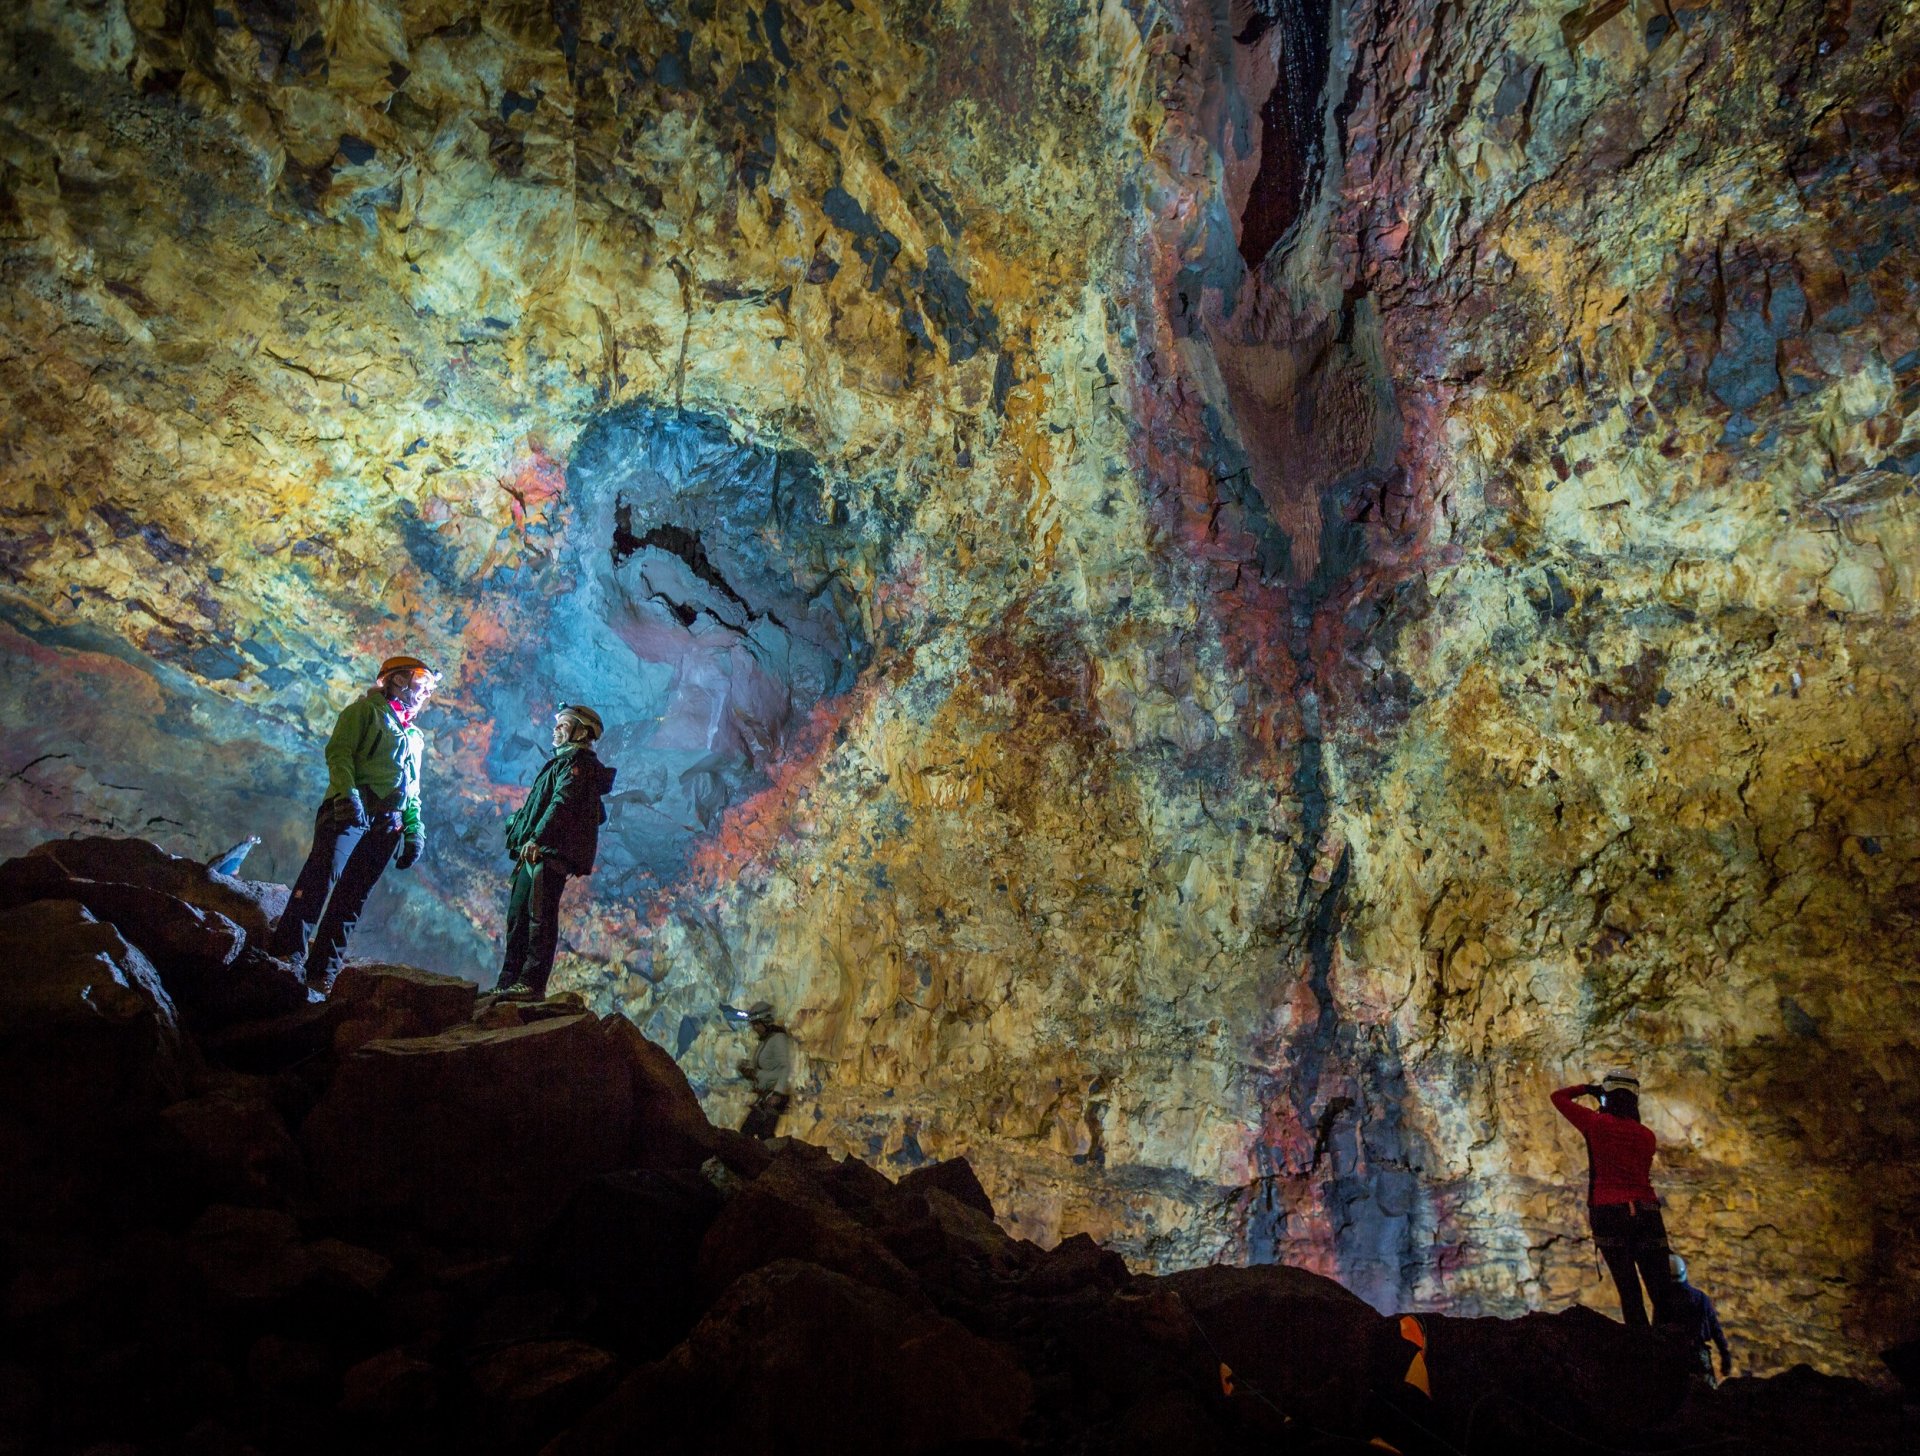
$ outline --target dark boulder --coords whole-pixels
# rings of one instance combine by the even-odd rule
[[[228,1304],[257,1303],[290,1297],[311,1275],[311,1269],[302,1256],[297,1220],[284,1211],[216,1205],[205,1210],[186,1234],[185,1255],[215,1299]]]
[[[996,1213],[991,1200],[966,1158],[955,1158],[927,1165],[910,1172],[899,1180],[898,1186],[902,1193],[914,1193],[936,1188],[962,1204],[977,1210],[989,1219],[995,1218]]]
[[[146,883],[90,878],[74,873],[55,851],[67,850],[72,860],[96,860],[109,869],[116,858],[139,861],[138,854],[88,854],[71,846],[137,844],[141,841],[59,841],[0,866],[0,907],[62,898],[83,904],[99,920],[112,925],[154,965],[181,1015],[207,1028],[281,1014],[306,1004],[306,989],[291,967],[266,955],[233,918],[221,910]],[[167,881],[238,912],[249,903],[213,881],[212,872],[190,862],[166,856]]]
[[[1319,1430],[1371,1437],[1370,1381],[1376,1346],[1391,1323],[1333,1280],[1289,1265],[1245,1267],[1213,1266],[1174,1273],[1151,1283],[1177,1294],[1201,1344],[1232,1371],[1241,1404],[1274,1411]]]
[[[137,886],[168,895],[230,919],[251,940],[262,945],[286,905],[287,887],[220,874],[198,862],[171,854],[145,840],[99,836],[84,836],[40,844],[23,859],[51,861],[69,878]],[[18,861],[0,867],[0,884],[7,873]]]
[[[1046,1256],[1032,1244],[1012,1239],[973,1204],[961,1202],[936,1186],[909,1192],[903,1179],[899,1193],[880,1232],[884,1243],[939,1301],[957,1296],[980,1302],[1017,1287],[1031,1268]]]
[[[1140,1278],[1105,1298],[1051,1299],[1027,1309],[1035,1326],[1046,1331],[1047,1396],[1029,1433],[1036,1445],[1167,1456],[1244,1446],[1254,1449],[1289,1449],[1294,1432],[1259,1391],[1222,1376],[1222,1356],[1211,1347],[1182,1299],[1160,1279]]]
[[[183,1058],[174,1006],[151,963],[118,933],[73,901],[38,901],[0,915],[0,1134],[0,1148],[82,1154],[108,1126],[150,1114],[181,1095]]]
[[[1737,1377],[1710,1392],[1696,1385],[1685,1412],[1684,1438],[1694,1449],[1776,1453],[1793,1456],[1816,1452],[1823,1456],[1874,1456],[1914,1448],[1914,1420],[1897,1392],[1875,1389],[1860,1381],[1818,1372],[1801,1363],[1769,1378]]]
[[[576,1415],[608,1391],[616,1378],[617,1362],[611,1353],[575,1338],[513,1343],[482,1356],[472,1368],[470,1378],[478,1407],[474,1414],[484,1424],[475,1441],[484,1449],[515,1448],[533,1433],[550,1430]]]
[[[811,1148],[804,1153],[787,1149],[776,1155],[765,1171],[731,1195],[702,1244],[697,1266],[698,1284],[711,1298],[750,1272],[782,1260],[803,1260],[884,1291],[908,1304],[923,1305],[927,1298],[913,1273],[889,1250],[876,1233],[834,1199],[816,1161],[832,1162]]]
[[[405,966],[353,963],[342,969],[329,995],[341,1012],[334,1034],[334,1050],[343,1054],[376,1040],[437,1035],[471,1020],[479,991],[473,982]]]
[[[1110,1291],[1118,1288],[1130,1278],[1124,1259],[1116,1253],[1101,1246],[1084,1232],[1066,1239],[1033,1263],[1022,1287],[1024,1293],[1037,1296],[1058,1296],[1075,1294],[1085,1290]]]
[[[379,1253],[333,1238],[305,1241],[293,1216],[278,1210],[215,1205],[205,1210],[189,1229],[184,1242],[185,1256],[214,1300],[231,1307],[284,1301],[300,1293],[349,1300],[371,1300],[381,1292],[391,1275],[392,1263]]]
[[[1676,1330],[1633,1330],[1592,1310],[1579,1306],[1555,1313],[1535,1312],[1517,1319],[1417,1316],[1426,1344],[1424,1361],[1431,1391],[1431,1425],[1460,1434],[1471,1428],[1489,1438],[1528,1444],[1549,1441],[1557,1429],[1577,1429],[1604,1443],[1618,1443],[1671,1417],[1686,1398],[1691,1358]],[[1409,1357],[1413,1348],[1402,1340],[1400,1349]]]
[[[694,1272],[702,1241],[721,1209],[723,1198],[708,1179],[695,1170],[625,1170],[590,1180],[571,1200],[559,1219],[539,1239],[529,1259],[544,1278],[586,1306],[589,1332],[643,1358],[654,1358],[685,1336],[698,1312]]]
[[[1905,1341],[1882,1352],[1881,1360],[1899,1382],[1910,1400],[1920,1401],[1920,1338]]]
[[[245,944],[245,934],[230,918],[144,885],[72,877],[53,858],[35,854],[0,865],[0,909],[50,899],[75,900],[85,905],[98,919],[112,924],[156,964],[165,961],[205,962],[218,966],[230,965]]]
[[[330,1405],[337,1402],[341,1371],[338,1360],[325,1345],[270,1332],[254,1341],[247,1352],[244,1369],[249,1384],[275,1406],[300,1405]]]
[[[624,1016],[608,1016],[601,1024],[602,1035],[614,1047],[627,1067],[635,1118],[636,1136],[629,1165],[644,1168],[696,1168],[714,1156],[737,1172],[751,1175],[766,1166],[767,1155],[758,1142],[731,1130],[716,1128],[709,1122],[683,1070],[667,1051],[651,1041]]]
[[[643,1449],[674,1456],[762,1451],[833,1451],[848,1456],[900,1456],[1016,1443],[1033,1397],[1032,1383],[1007,1348],[883,1290],[809,1263],[785,1259],[743,1277],[708,1311],[686,1341],[663,1360],[637,1371],[607,1401],[549,1447],[552,1456],[606,1456]]]
[[[301,1153],[267,1087],[253,1082],[239,1080],[169,1106],[159,1115],[143,1142],[147,1184],[158,1211],[192,1212],[214,1203],[290,1209],[305,1193],[306,1173]]]
[[[342,1380],[341,1410],[350,1415],[381,1421],[405,1420],[427,1415],[438,1406],[444,1379],[434,1365],[396,1346],[366,1359],[347,1370]]]
[[[248,1020],[217,1028],[197,1027],[196,1041],[209,1058],[239,1071],[264,1075],[278,1073],[300,1064],[311,1064],[332,1047],[336,1030],[343,1016],[342,1010],[328,1000],[308,1001],[293,1010],[258,1020]]]
[[[325,1205],[343,1212],[405,1214],[425,1228],[504,1248],[545,1225],[587,1179],[629,1164],[636,1135],[632,1075],[621,1045],[592,1016],[576,1015],[491,1031],[464,1025],[432,1037],[374,1041],[347,1056],[301,1132],[316,1193]]]
[[[177,966],[162,975],[171,989],[178,987],[177,1000],[196,1030],[215,1030],[240,1023],[251,1023],[293,1014],[307,1007],[315,998],[292,965],[249,944],[230,965],[218,967],[209,964]]]

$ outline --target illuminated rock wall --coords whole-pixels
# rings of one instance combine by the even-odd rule
[[[1085,1229],[1149,1263],[1280,1257],[1335,1273],[1376,1303],[1498,1313],[1581,1298],[1611,1307],[1582,1229],[1582,1155],[1545,1093],[1623,1059],[1641,1067],[1675,1234],[1753,1360],[1858,1368],[1913,1319],[1916,1088],[1915,501],[1920,344],[1912,229],[1920,28],[1898,4],[1425,3],[766,3],[35,0],[4,21],[0,490],[1,849],[106,824],[204,853],[261,832],[254,873],[292,874],[319,783],[318,738],[379,655],[414,646],[450,667],[435,708],[429,860],[384,884],[361,946],[489,980],[504,886],[498,834],[562,698],[600,705],[620,778],[602,874],[570,891],[563,977],[675,1048],[717,1117],[739,1111],[723,1002],[774,999],[807,1052],[791,1130],[896,1167],[965,1151],[1014,1228],[1042,1239]]]

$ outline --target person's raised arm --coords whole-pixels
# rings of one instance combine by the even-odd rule
[[[1585,1132],[1600,1115],[1597,1111],[1580,1105],[1577,1098],[1595,1094],[1597,1089],[1590,1084],[1577,1084],[1556,1090],[1551,1095],[1551,1100],[1557,1111],[1577,1128]]]

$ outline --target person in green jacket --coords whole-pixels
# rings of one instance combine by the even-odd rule
[[[555,755],[543,766],[522,806],[506,821],[506,849],[514,864],[510,888],[505,956],[496,989],[500,994],[544,996],[557,949],[559,899],[569,876],[591,874],[596,863],[599,827],[607,818],[601,800],[612,788],[617,771],[601,762],[592,747],[605,730],[600,716],[590,707],[562,704],[556,715],[552,739]]]
[[[394,656],[382,663],[374,687],[342,711],[324,751],[329,780],[316,820],[312,846],[268,947],[271,953],[300,967],[309,986],[328,992],[344,960],[346,945],[372,890],[390,861],[404,870],[417,862],[426,842],[420,802],[425,738],[413,723],[440,680],[437,674],[416,656]]]

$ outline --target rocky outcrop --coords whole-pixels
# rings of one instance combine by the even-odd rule
[[[1280,1258],[1334,1274],[1378,1308],[1502,1314],[1608,1297],[1584,1236],[1579,1151],[1545,1094],[1623,1060],[1642,1071],[1673,1231],[1756,1364],[1860,1371],[1915,1328],[1914,763],[1914,102],[1920,32],[1894,0],[1592,0],[904,3],[203,5],[27,0],[0,19],[0,218],[9,284],[1,310],[0,852],[78,830],[158,836],[194,856],[259,833],[252,869],[290,879],[320,790],[318,741],[382,654],[417,649],[450,670],[433,710],[428,857],[380,887],[358,950],[489,980],[503,893],[499,833],[560,699],[598,704],[619,778],[600,875],[569,890],[560,984],[642,1028],[721,1123],[741,1112],[728,1005],[776,1000],[807,1059],[789,1131],[896,1172],[965,1154],[1008,1226],[1044,1245],[1086,1233],[1146,1269]],[[376,1031],[294,1007],[253,1052]],[[189,984],[125,925],[192,1020]],[[173,894],[253,935],[245,910]]]
[[[160,1109],[181,1086],[181,1049],[175,1009],[151,964],[110,925],[98,921],[80,902],[49,899],[9,910],[0,921],[0,1075],[6,1078],[0,1109],[8,1124],[8,1149],[55,1151],[62,1138],[100,1131],[123,1119]]]
[[[123,935],[151,965],[170,1002],[186,1017],[206,1027],[289,1012],[306,1005],[309,997],[299,975],[263,951],[268,929],[286,903],[286,888],[237,880],[163,851],[145,840],[88,837],[47,843],[30,854],[0,864],[0,908],[51,901],[76,903]]]
[[[334,1033],[334,1049],[345,1053],[375,1040],[436,1035],[471,1021],[479,993],[471,981],[400,966],[354,964],[344,969],[331,990],[329,999],[344,1015]]]
[[[1801,1450],[1810,1429],[1834,1452],[1877,1450],[1901,1419],[1898,1407],[1861,1384],[1802,1374],[1689,1389],[1686,1352],[1581,1309],[1511,1321],[1385,1316],[1328,1278],[1296,1267],[1210,1268],[1146,1277],[1082,1234],[1047,1250],[1003,1231],[976,1174],[964,1160],[927,1164],[900,1180],[791,1138],[761,1143],[711,1127],[672,1061],[624,1022],[583,1013],[572,998],[501,1002],[445,977],[401,966],[351,964],[324,1005],[332,1038],[288,1035],[286,1017],[226,1025],[200,1045],[189,1027],[157,1063],[165,993],[134,951],[75,902],[33,901],[1,912],[10,1114],[67,1104],[57,1140],[0,1139],[0,1293],[5,1440],[23,1450],[218,1445],[226,1449],[728,1453],[776,1446],[801,1452],[1116,1451],[1147,1453],[1386,1440],[1409,1453],[1535,1442],[1571,1428],[1666,1449],[1736,1436],[1748,1451]],[[87,955],[120,976],[80,987],[101,1030],[85,1043],[30,1008],[68,1004]],[[149,931],[186,937],[203,924],[195,907],[155,892],[179,924]],[[389,1025],[374,1041],[345,1033],[373,1016]]]
[[[595,1175],[650,1163],[648,1140],[634,1097],[636,1070],[624,1054],[631,1042],[590,1014],[543,1017],[514,1027],[460,1025],[438,1034],[371,1041],[349,1054],[303,1127],[303,1141],[321,1201],[339,1211],[368,1215],[395,1200],[437,1231],[478,1239],[490,1232],[524,1236],[540,1228],[577,1188]],[[697,1115],[697,1105],[682,1079],[684,1114]]]

